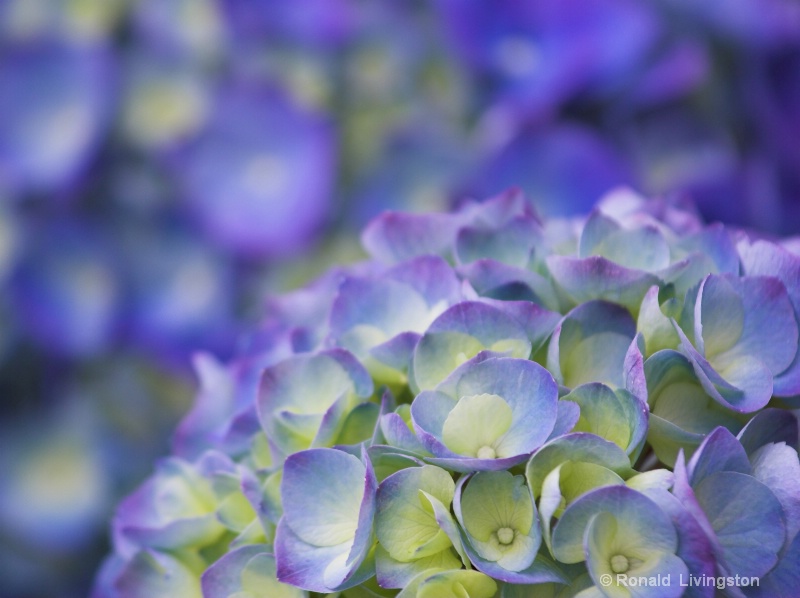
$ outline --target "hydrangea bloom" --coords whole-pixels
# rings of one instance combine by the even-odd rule
[[[800,571],[800,468],[796,414],[798,350],[798,256],[785,247],[719,226],[707,227],[681,205],[645,200],[625,189],[608,194],[587,218],[541,221],[514,191],[448,214],[416,215],[386,212],[367,227],[363,238],[372,260],[331,274],[289,298],[272,300],[269,324],[249,354],[226,366],[204,357],[197,360],[203,387],[196,406],[180,428],[174,457],[120,507],[114,528],[115,552],[97,580],[95,598],[184,595],[211,598],[314,595],[487,598],[524,596],[595,597],[712,597],[719,589],[731,596],[793,596]]]
[[[466,192],[480,197],[504,185],[519,185],[547,217],[588,211],[598,195],[620,183],[634,184],[652,193],[692,191],[705,215],[787,234],[800,219],[799,21],[796,0],[656,0],[560,0],[542,4],[496,0],[367,3],[360,0],[269,0],[2,0],[0,15],[0,284],[0,384],[11,397],[1,409],[8,428],[22,427],[18,405],[50,409],[61,389],[145,358],[149,368],[179,374],[149,393],[148,404],[166,402],[188,375],[189,352],[201,349],[229,359],[240,320],[263,284],[284,284],[281,262],[318,245],[322,234],[337,248],[352,243],[327,236],[365,221],[384,207],[442,208]],[[739,263],[713,229],[669,241],[675,260],[663,274],[664,245],[650,229],[629,236],[598,225],[577,254],[567,247],[534,247],[536,223],[517,214],[502,221],[488,214],[461,224],[449,262],[465,268],[442,277],[443,289],[425,288],[422,268],[406,262],[396,272],[347,272],[351,294],[336,290],[338,315],[325,330],[291,315],[298,330],[276,341],[269,355],[309,349],[320,336],[356,355],[379,386],[386,384],[397,398],[408,385],[416,394],[415,341],[444,310],[471,298],[456,287],[465,279],[483,299],[536,301],[543,319],[565,316],[562,293],[577,306],[589,297],[618,302],[604,284],[605,258],[628,270],[624,301],[647,340],[641,355],[676,346],[671,321],[655,308],[677,304],[666,290],[638,308],[639,295],[673,275],[680,300],[711,256],[720,273],[739,274]],[[115,489],[124,493],[166,439],[152,431],[173,426],[160,408],[149,411],[115,390],[98,411],[106,415],[120,407],[137,417],[109,416],[109,453],[119,440],[141,438],[140,447],[126,451],[132,467],[108,469]],[[37,539],[1,523],[0,533],[29,566],[7,565],[30,593],[43,597],[43,570],[59,572],[58,596],[77,580],[76,595],[84,596],[86,580],[77,570],[94,566],[95,551],[76,546],[55,560],[30,547]],[[695,344],[715,393],[733,405],[757,404],[767,396],[764,371],[754,362],[747,376],[733,377],[713,350]],[[221,416],[203,429],[228,448],[254,441],[262,465],[269,457],[256,412],[243,409],[248,391],[236,388],[236,417]],[[696,431],[666,407],[671,400],[658,402],[659,417],[683,431],[661,427],[653,443],[661,459],[676,459],[672,436],[689,433],[697,446],[716,422],[708,418]],[[379,419],[391,442],[422,455],[416,436],[395,424],[412,421],[406,399]],[[262,356],[230,364],[230,375],[250,386],[269,357]],[[774,378],[774,394],[790,405],[800,369],[790,366]],[[548,340],[548,326],[527,321],[532,353]],[[626,237],[644,240],[651,251],[639,257],[619,250]],[[560,288],[552,286],[540,257],[561,263]],[[732,433],[750,417],[719,405]],[[257,342],[290,319],[273,311]],[[756,272],[739,246],[745,274],[783,277],[772,270]],[[572,404],[586,405],[582,393],[559,405],[562,425]],[[306,276],[305,269],[292,262],[287,269],[293,282]],[[781,356],[759,356],[761,366],[778,368]],[[448,237],[436,230],[423,241],[427,243]],[[352,424],[372,408],[357,409]],[[10,587],[0,565],[0,586]],[[420,350],[416,367],[431,355]],[[576,375],[567,363],[564,380]]]

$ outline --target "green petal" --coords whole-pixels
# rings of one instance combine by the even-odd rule
[[[273,414],[273,430],[270,437],[287,454],[299,452],[311,447],[317,432],[323,420],[323,414],[301,414],[286,410],[281,410]]]
[[[487,348],[476,338],[466,333],[450,331],[424,337],[417,348],[413,363],[414,377],[417,386],[420,390],[431,389],[443,380],[460,365]]]
[[[336,439],[335,444],[340,445],[354,445],[371,439],[374,434],[380,412],[380,406],[375,403],[367,402],[357,406],[348,414]]]
[[[659,286],[653,286],[644,297],[637,320],[637,330],[643,334],[645,341],[645,358],[663,349],[677,349],[680,341],[669,318],[663,313],[659,302]]]
[[[569,353],[564,362],[562,369],[564,384],[569,387],[574,387],[591,382],[599,382],[616,386],[621,386],[620,381],[621,372],[619,367],[631,342],[630,337],[611,331],[603,331],[584,338],[571,347]]]
[[[615,548],[617,544],[616,539],[618,527],[616,519],[611,513],[603,511],[597,514],[589,522],[585,536],[585,542],[588,549],[588,553],[594,561],[605,566],[608,570],[601,572],[606,573],[612,573],[609,563],[610,559],[616,552]]]
[[[473,457],[480,457],[479,452],[484,446],[493,449],[497,442],[509,429],[513,419],[511,407],[500,396],[489,394],[462,397],[446,418],[443,426],[442,437],[445,444],[450,450],[458,454]]]
[[[576,388],[562,399],[577,403],[580,407],[580,418],[574,430],[580,432],[589,432],[612,442],[628,453],[644,438],[647,421],[646,407],[629,392],[622,390],[615,392],[603,384],[591,383]]]
[[[498,590],[496,582],[486,575],[475,571],[456,570],[421,574],[411,581],[396,598],[493,598]]]
[[[522,476],[514,476],[506,471],[490,471],[475,474],[465,487],[461,500],[461,509],[464,526],[471,536],[483,542],[489,542],[491,537],[498,529],[506,527],[525,535],[529,533],[534,521],[534,509],[529,490]]]
[[[276,577],[276,567],[274,557],[268,554],[261,554],[252,558],[247,564],[241,574],[242,591],[247,592],[255,598],[304,598],[307,594],[299,588],[279,582]]]
[[[421,490],[433,509],[433,513],[437,522],[441,528],[447,535],[457,553],[466,567],[470,569],[470,564],[462,543],[460,530],[448,507],[435,497]]]
[[[608,468],[593,463],[568,461],[560,466],[560,487],[565,500],[569,504],[587,492],[599,487],[624,484],[622,478]]]
[[[669,490],[673,484],[674,476],[672,472],[666,469],[657,469],[638,474],[632,477],[625,482],[628,487],[643,493],[652,489]]]
[[[451,504],[455,489],[455,485],[450,475],[444,470],[434,466],[425,466],[401,470],[385,479],[379,487],[377,497],[376,534],[380,543],[394,559],[405,562],[431,555],[450,545],[450,540],[436,520],[433,507],[422,491],[434,497],[447,506]]]
[[[392,558],[384,548],[379,545],[376,551],[376,569],[377,577],[381,587],[390,588],[403,588],[413,579],[422,573],[435,571],[458,570],[462,564],[451,549],[446,549],[429,556],[406,562],[402,562]]]

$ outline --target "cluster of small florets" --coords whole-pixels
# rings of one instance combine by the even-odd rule
[[[175,452],[119,509],[114,525],[115,552],[98,578],[96,597],[271,598],[319,595],[418,598],[714,596],[721,579],[735,596],[795,596],[800,560],[800,470],[796,408],[800,394],[800,258],[791,242],[764,241],[717,225],[705,226],[690,208],[618,190],[605,197],[587,218],[541,221],[516,191],[445,214],[386,213],[368,225],[362,238],[371,261],[331,272],[307,288],[269,302],[269,315],[240,359],[225,365],[203,355],[196,362],[202,386],[196,404],[176,433]]]

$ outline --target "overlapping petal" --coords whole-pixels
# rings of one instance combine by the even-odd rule
[[[772,395],[774,377],[790,366],[797,352],[798,340],[798,326],[786,289],[779,279],[771,277],[754,277],[734,278],[727,276],[708,275],[700,284],[694,303],[686,305],[691,312],[676,330],[681,338],[681,349],[691,361],[699,379],[708,394],[723,405],[740,412],[750,412],[764,407]]]
[[[298,452],[288,458],[285,464],[281,492],[284,514],[278,526],[275,541],[275,553],[278,580],[308,590],[326,593],[357,585],[374,574],[374,564],[370,564],[370,554],[372,547],[372,531],[377,483],[369,459],[363,455],[363,461],[352,455],[335,449],[319,448]]]
[[[420,441],[435,457],[432,462],[457,471],[472,471],[490,469],[505,469],[524,460],[547,439],[554,427],[557,415],[557,388],[551,375],[538,364],[521,359],[488,356],[484,354],[464,364],[434,390],[423,392],[415,398],[411,408],[412,419]]]
[[[341,349],[334,349],[313,354],[304,354],[291,357],[265,370],[262,376],[261,389],[257,404],[259,418],[269,440],[280,453],[287,454],[310,447],[321,447],[333,445],[342,429],[345,419],[356,406],[366,401],[372,395],[373,383],[365,368],[348,352]]]

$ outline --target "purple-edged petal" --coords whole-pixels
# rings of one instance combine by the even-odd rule
[[[623,389],[615,391],[600,383],[588,383],[576,388],[561,400],[575,402],[580,408],[580,418],[576,427],[576,431],[593,433],[615,443],[629,454],[639,448],[647,433],[649,411],[646,404],[629,392]]]
[[[676,553],[687,566],[690,574],[697,577],[706,576],[714,576],[715,570],[715,560],[712,545],[702,528],[677,498],[665,490],[661,489],[650,489],[643,492],[653,501],[671,518],[678,534],[679,545]],[[686,589],[684,596],[688,598],[713,598],[716,589],[709,586],[695,586]]]
[[[709,520],[698,501],[691,485],[690,487],[685,457],[681,449],[675,462],[672,493],[679,501],[681,505],[697,524],[703,532],[705,536],[711,544],[716,559],[720,557],[721,551],[713,529]]]
[[[564,572],[558,564],[542,553],[538,554],[530,566],[520,571],[510,571],[501,567],[498,563],[481,558],[473,547],[466,545],[465,549],[470,559],[478,570],[495,579],[503,581],[509,584],[533,584],[554,583],[563,584],[568,582],[569,578],[568,574]]]
[[[649,391],[650,410],[648,440],[661,461],[670,466],[674,465],[679,448],[689,455],[693,454],[702,441],[704,436],[718,426],[722,425],[734,432],[740,429],[745,417],[721,406],[704,389],[696,375],[691,362],[677,351],[663,350],[650,357],[644,365]]]
[[[557,283],[577,305],[593,300],[603,300],[620,304],[635,312],[637,311],[647,291],[651,286],[660,284],[659,277],[650,273],[628,269],[600,256],[589,257],[584,259],[553,255],[546,260],[549,271]]]
[[[743,412],[753,411],[765,405],[773,393],[773,377],[791,365],[797,351],[798,327],[785,287],[779,279],[770,277],[745,277],[741,279],[711,275],[702,281],[697,293],[692,317],[687,320],[686,325],[692,324],[695,343],[693,347],[681,330],[677,330],[683,350],[694,363],[698,376],[709,394],[726,405]]]
[[[741,257],[743,274],[751,276],[774,276],[781,280],[785,286],[793,306],[796,318],[800,321],[800,257],[775,244],[760,240],[751,244],[744,240],[739,243],[737,248]],[[774,393],[779,396],[789,396],[800,394],[800,350],[798,350],[794,360],[788,368],[776,376]]]
[[[215,515],[217,504],[210,480],[205,478],[198,469],[180,459],[170,458],[161,462],[155,475],[148,480],[121,504],[114,522],[115,529],[122,537],[140,546],[171,550],[206,546],[216,540],[225,530]]]
[[[721,376],[705,358],[697,351],[681,329],[675,323],[674,325],[680,339],[682,352],[689,358],[698,379],[706,392],[719,403],[723,406],[738,412],[745,413],[756,411],[766,405],[771,398],[773,386],[771,373],[767,367],[759,362],[752,360],[740,360],[732,364],[735,368],[729,367],[726,372],[731,380],[727,380]]]
[[[616,521],[617,529],[616,534],[621,542],[637,547],[641,554],[675,553],[678,543],[676,531],[670,519],[653,501],[642,494],[623,485],[617,485],[596,489],[586,494],[567,508],[553,531],[553,548],[555,556],[562,563],[576,563],[585,560],[584,545],[584,533],[595,515],[606,512],[613,516]]]
[[[643,353],[644,339],[641,333],[637,333],[627,350],[623,364],[623,374],[624,388],[635,396],[640,402],[647,403],[648,397],[647,383],[644,370],[644,357]]]
[[[751,470],[750,463],[743,447],[730,431],[722,427],[718,427],[708,435],[688,463],[689,483],[694,487],[707,477],[715,473],[726,471],[750,474]]]
[[[514,476],[506,471],[492,472],[479,472],[472,476],[466,484],[460,484],[461,495],[456,513],[469,545],[485,560],[495,563],[509,572],[519,572],[532,565],[541,543],[541,532],[535,507],[529,490],[522,476]]]
[[[619,388],[624,386],[624,363],[631,343],[635,335],[635,323],[629,312],[620,306],[602,301],[591,301],[574,309],[565,316],[555,330],[548,348],[547,363],[549,369],[559,383],[571,388],[587,382],[600,382]]]
[[[376,344],[382,343],[403,332],[423,333],[433,319],[429,315],[430,309],[424,297],[408,285],[392,280],[350,278],[343,283],[333,304],[331,315],[331,337],[338,344],[358,355],[362,355]]]
[[[422,390],[433,388],[444,379],[460,365],[481,351],[486,350],[526,359],[530,356],[531,344],[523,325],[517,320],[494,307],[478,302],[463,302],[453,306],[436,319],[423,336],[416,348],[413,361],[414,379],[418,388]]]
[[[713,223],[699,231],[682,239],[678,244],[679,248],[684,251],[699,252],[710,258],[714,265],[717,273],[726,274],[739,274],[740,266],[740,259],[731,237],[731,233],[721,223]],[[744,274],[752,274],[745,271]]]
[[[414,214],[395,212],[385,212],[373,220],[365,229],[362,235],[362,243],[372,257],[386,263],[398,263],[414,257],[429,255],[446,256],[450,253],[456,234],[461,222],[458,217],[446,214]]]
[[[452,546],[452,542],[446,531],[439,525],[433,506],[426,497],[425,492],[449,508],[456,487],[449,473],[438,467],[427,465],[404,469],[386,478],[380,485],[377,495],[377,507],[375,521],[375,531],[378,541],[394,560],[406,562],[432,556]]]
[[[392,369],[402,372],[408,372],[410,368],[413,357],[413,353],[422,335],[411,332],[407,332],[399,335],[388,341],[374,347],[369,351],[369,355],[375,359],[385,364]]]
[[[580,407],[575,403],[568,401],[559,401],[556,422],[552,431],[547,440],[549,441],[564,435],[572,431],[580,418]]]
[[[376,580],[381,588],[400,589],[405,587],[416,577],[422,573],[431,570],[448,570],[459,569],[462,563],[453,550],[443,550],[432,555],[411,561],[404,562],[393,559],[383,547],[378,545],[376,552]]]
[[[750,456],[753,477],[767,486],[781,503],[784,512],[787,536],[787,543],[791,543],[800,530],[800,464],[796,448],[782,443],[767,444],[758,449]]]
[[[507,358],[497,358],[481,362],[463,370],[457,381],[447,381],[455,384],[455,396],[461,397],[486,393],[500,396],[512,409],[512,425],[497,446],[498,455],[514,455],[532,452],[544,442],[552,431],[557,415],[557,387],[551,375],[542,367],[532,361]]]
[[[350,353],[340,348],[313,354],[296,355],[266,369],[263,373],[260,392],[257,403],[258,413],[261,424],[268,437],[287,453],[314,445],[330,444],[334,441],[344,422],[344,417],[360,403],[364,402],[372,394],[373,384],[368,372]]]
[[[467,279],[480,296],[502,300],[522,300],[531,301],[546,308],[554,311],[559,309],[559,301],[554,291],[552,283],[540,274],[526,269],[517,268],[489,259],[481,259],[459,268],[459,272]]]
[[[512,266],[523,268],[527,266],[540,233],[540,228],[537,222],[529,217],[516,217],[500,227],[494,228],[486,228],[471,226],[465,227],[459,230],[455,243],[455,256],[459,264],[465,265],[480,259],[491,259]]]
[[[558,466],[567,461],[582,462],[599,465],[612,471],[624,479],[630,477],[634,473],[630,465],[630,460],[623,450],[613,443],[592,434],[581,432],[577,432],[561,436],[550,441],[536,452],[531,458],[526,467],[526,475],[528,483],[535,498],[539,497],[542,491],[542,486],[547,475]]]
[[[353,539],[356,532],[361,503],[365,495],[364,480],[366,469],[357,458],[338,450],[321,448],[299,452],[287,458],[284,469],[281,491],[282,502],[287,523],[304,542],[318,546],[330,546],[339,545]]]
[[[559,313],[549,310],[529,301],[505,300],[498,300],[484,297],[481,301],[497,308],[511,316],[522,325],[528,336],[532,347],[532,355],[536,353],[546,342],[550,337],[561,317]]]
[[[416,436],[405,419],[397,412],[384,414],[380,420],[380,425],[381,431],[387,443],[392,446],[407,451],[423,454],[425,453],[425,449]]]
[[[378,332],[383,333],[384,338],[376,340],[382,342],[404,332],[422,333],[434,319],[447,307],[459,299],[461,294],[460,283],[452,269],[443,259],[432,256],[424,256],[403,263],[374,278],[348,278],[340,287],[333,304],[330,321],[330,333],[333,340],[360,355],[376,343],[355,342],[370,330],[374,331],[366,340],[373,339]],[[359,335],[355,333],[360,329],[367,329]],[[351,347],[354,342],[357,346]]]
[[[430,461],[460,471],[506,468],[521,461],[549,437],[554,427],[557,415],[557,388],[552,378],[544,368],[531,361],[509,358],[491,358],[479,357],[461,366],[434,391],[424,391],[412,403],[411,412],[417,434],[423,444],[436,458]]]
[[[501,567],[498,563],[482,559],[470,545],[466,550],[472,562],[478,570],[495,579],[503,581],[509,584],[537,584],[552,583],[563,584],[568,583],[569,577],[557,563],[543,553],[538,554],[530,566],[520,571],[510,571]]]
[[[786,369],[792,362],[798,349],[798,327],[786,289],[779,279],[772,277],[755,277],[729,278],[711,275],[701,283],[695,310],[695,339],[704,355],[719,371],[724,372],[733,364],[740,364],[743,360],[757,359],[775,375]]]
[[[691,235],[678,240],[673,246],[674,257],[688,260],[688,266],[672,281],[677,295],[684,296],[688,290],[698,283],[709,274],[728,274],[739,275],[740,264],[738,255],[732,241],[730,232],[719,223],[715,223]]]
[[[292,531],[284,518],[277,526],[275,545],[278,580],[285,584],[296,586],[311,591],[326,593],[331,592],[345,581],[347,575],[342,571],[351,547],[346,543],[333,546],[319,547],[305,543]]]
[[[745,474],[723,470],[705,477],[694,489],[696,499],[708,519],[720,551],[719,555],[730,572],[745,576],[763,577],[778,561],[778,555],[785,542],[786,531],[781,504],[767,486]]]
[[[676,349],[679,343],[679,339],[669,318],[663,313],[659,298],[659,287],[653,286],[648,291],[643,300],[637,319],[637,329],[645,341],[645,355],[648,357],[660,350],[667,349]]]
[[[441,257],[431,256],[423,256],[402,263],[388,270],[386,274],[387,278],[408,285],[425,298],[429,305],[434,305],[440,303],[452,303],[461,296],[461,284],[452,267]]]
[[[797,535],[791,545],[783,554],[780,562],[765,577],[761,578],[758,586],[750,589],[750,595],[754,598],[794,598],[800,585],[800,535]]]
[[[293,455],[286,460],[281,488],[281,496],[284,512],[276,533],[275,546],[279,580],[311,591],[330,592],[359,584],[374,573],[368,557],[370,552],[377,483],[367,456],[362,454],[365,463],[352,455],[333,449],[310,449]]]
[[[661,232],[654,225],[646,225],[630,229],[623,229],[617,222],[595,210],[589,217],[583,229],[579,244],[579,257],[584,258],[595,256],[604,257],[621,266],[634,270],[649,272],[657,272],[670,266],[670,249]]]
[[[765,444],[783,442],[792,447],[797,447],[800,436],[800,423],[794,413],[782,409],[772,408],[767,408],[756,414],[739,433],[737,438],[749,455]]]

